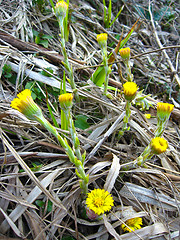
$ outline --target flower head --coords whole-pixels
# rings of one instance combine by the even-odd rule
[[[63,0],[58,2],[57,1],[55,8],[55,14],[57,17],[61,17],[65,18],[66,16],[66,15],[68,8],[68,4],[64,1]]]
[[[164,152],[165,152],[168,147],[168,143],[164,138],[158,137],[156,137],[152,139],[150,144],[151,148],[151,151],[156,154],[160,154]]]
[[[17,98],[13,99],[11,103],[11,107],[17,110],[25,115],[25,116],[31,120],[38,120],[35,118],[43,116],[42,115],[42,112],[38,105],[34,102],[31,95],[31,91],[29,89],[25,89],[17,95]]]
[[[108,35],[105,33],[100,33],[102,34],[98,34],[97,37],[97,41],[99,44],[101,48],[103,48],[107,46],[107,39]]]
[[[119,50],[120,56],[123,58],[121,59],[125,59],[125,60],[130,58],[130,49],[128,46],[127,48],[123,48]]]
[[[136,93],[138,89],[138,87],[136,83],[132,82],[125,82],[127,83],[123,84],[124,92],[125,99],[130,101],[134,99],[136,95]]]
[[[93,211],[94,211],[95,214],[100,215],[104,213],[105,212],[110,210],[113,205],[114,207],[114,201],[111,195],[108,191],[106,191],[103,189],[95,189],[88,193],[88,196],[86,200],[86,204],[89,209]]]
[[[137,218],[133,218],[129,219],[125,222],[126,224],[127,225],[123,224],[122,223],[121,228],[124,230],[122,231],[126,231],[130,232],[134,231],[138,229],[141,229],[141,225],[143,225],[142,220],[142,218],[138,217]]]
[[[144,114],[144,116],[148,119],[152,118],[151,117],[151,114]]]
[[[157,117],[162,121],[166,121],[168,120],[171,113],[174,107],[174,105],[173,104],[158,102],[157,105]]]
[[[66,94],[61,94],[59,97],[59,99],[60,105],[63,110],[65,110],[72,107],[73,94],[69,93],[64,93]]]

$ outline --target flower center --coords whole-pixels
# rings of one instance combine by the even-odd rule
[[[100,198],[96,198],[94,201],[94,205],[97,207],[101,207],[104,203],[104,200],[103,199],[99,197]]]

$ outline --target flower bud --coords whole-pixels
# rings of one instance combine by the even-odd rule
[[[99,44],[101,48],[103,48],[107,46],[107,39],[108,35],[105,33],[100,33],[102,34],[98,34],[97,37],[97,41]]]
[[[123,48],[119,50],[120,56],[123,57],[121,58],[125,60],[130,58],[130,49],[128,46],[127,48]]]
[[[72,107],[73,94],[69,93],[64,93],[66,94],[61,94],[59,97],[60,107],[63,109],[61,110],[66,110]]]
[[[66,16],[66,15],[68,8],[68,4],[62,0],[62,1],[57,2],[55,8],[55,13],[56,17],[61,17],[65,18]]]
[[[157,116],[161,121],[165,121],[168,120],[171,113],[174,107],[174,106],[173,104],[158,102],[157,105]]]
[[[39,118],[43,117],[42,112],[39,106],[35,103],[33,99],[32,100],[31,91],[28,89],[26,89],[24,90],[18,94],[17,93],[17,98],[13,99],[10,106],[15,109],[22,113],[29,119],[35,121]]]

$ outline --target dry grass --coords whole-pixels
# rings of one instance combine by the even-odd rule
[[[113,10],[114,17],[122,5],[125,5],[123,12],[111,29],[103,29],[103,6],[100,0],[92,1],[70,1],[70,7],[72,11],[72,19],[70,27],[70,37],[67,47],[70,60],[74,68],[75,78],[79,94],[82,98],[80,104],[73,104],[73,115],[84,115],[88,117],[89,128],[84,130],[77,129],[82,149],[87,151],[87,156],[85,168],[90,175],[90,189],[103,187],[111,192],[115,201],[115,205],[111,212],[98,222],[91,222],[83,219],[79,206],[80,190],[74,167],[69,161],[63,150],[52,136],[38,124],[27,120],[23,115],[10,108],[10,102],[16,95],[29,81],[34,81],[41,97],[40,103],[45,116],[49,118],[46,102],[46,89],[48,89],[48,98],[56,118],[59,123],[60,115],[56,97],[48,86],[59,88],[63,72],[61,49],[58,39],[58,29],[55,18],[48,7],[43,14],[29,1],[6,0],[0,2],[0,73],[1,77],[0,88],[0,136],[1,140],[0,149],[1,176],[0,199],[0,239],[9,239],[15,237],[19,239],[60,239],[67,234],[77,239],[179,239],[180,219],[180,147],[179,143],[180,137],[179,122],[180,116],[180,96],[179,90],[180,82],[178,74],[179,66],[179,31],[178,27],[180,6],[178,2],[154,1],[154,11],[159,12],[166,4],[174,13],[174,17],[171,21],[165,18],[167,11],[161,11],[162,15],[156,22],[151,13],[142,14],[142,10],[148,9],[148,1],[136,3],[136,1],[114,1]],[[135,81],[146,94],[152,94],[149,99],[153,101],[154,107],[147,111],[156,117],[156,102],[161,101],[173,103],[175,107],[164,135],[170,144],[167,152],[155,157],[143,167],[127,171],[122,170],[122,165],[134,160],[143,150],[153,136],[156,125],[156,118],[146,119],[143,112],[136,106],[132,106],[132,116],[129,124],[131,128],[118,143],[117,134],[122,125],[122,116],[125,103],[121,95],[121,89],[122,83],[118,72],[121,68],[124,75],[124,67],[119,56],[110,77],[110,85],[117,88],[117,91],[108,90],[113,95],[111,100],[103,97],[101,89],[88,80],[98,64],[101,64],[101,55],[96,39],[96,34],[107,30],[108,36],[108,43],[116,43],[107,50],[112,51],[118,41],[115,36],[122,33],[126,35],[134,23],[139,18],[141,23],[127,43],[132,50],[133,72]],[[123,211],[131,206],[138,212],[130,217],[143,217],[143,229],[130,233],[123,233],[120,225],[127,220],[123,216]],[[54,37],[49,42],[49,51],[33,43],[33,37],[32,28]],[[14,76],[15,84],[9,81],[2,73],[4,64],[10,65]],[[53,77],[44,76],[39,72],[50,66],[54,70]],[[39,169],[33,169],[32,161],[41,164]],[[67,92],[72,90],[67,83]],[[44,202],[43,207],[37,204]]]

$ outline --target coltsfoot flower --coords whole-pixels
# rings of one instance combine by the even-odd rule
[[[66,15],[68,8],[68,4],[64,1],[63,0],[58,2],[57,1],[55,8],[55,14],[57,17],[61,17],[65,18],[66,16]]]
[[[102,34],[98,34],[97,37],[97,41],[99,44],[101,48],[102,48],[106,47],[107,43],[107,39],[108,35],[105,33],[100,33]]]
[[[164,152],[165,152],[168,147],[168,143],[164,138],[158,137],[156,137],[152,139],[150,144],[151,148],[151,151],[156,154],[160,154]]]
[[[88,193],[88,198],[87,196],[86,203],[87,207],[95,213],[95,214],[100,215],[107,211],[110,211],[111,207],[114,206],[114,201],[111,195],[108,191],[106,191],[103,189],[95,189]]]
[[[166,121],[168,120],[170,115],[173,110],[174,106],[173,104],[158,102],[157,105],[157,117],[162,121]]]
[[[73,94],[69,93],[64,93],[66,94],[61,94],[59,97],[59,99],[60,105],[63,110],[66,110],[72,107]]]
[[[130,58],[130,49],[128,46],[127,48],[123,48],[119,50],[120,56],[123,58],[121,59],[125,59],[125,60]]]
[[[144,116],[148,119],[152,118],[151,117],[151,114],[144,114]]]
[[[138,87],[136,83],[132,82],[125,82],[127,83],[123,84],[124,92],[125,99],[130,101],[134,99],[136,95],[136,93],[138,89]]]
[[[123,224],[121,225],[121,229],[122,227],[123,231],[127,231],[130,232],[134,231],[138,229],[139,229],[143,228],[140,226],[143,225],[142,220],[142,218],[138,217],[136,218],[129,219],[125,222],[126,224],[127,225]]]
[[[32,98],[31,93],[32,92],[28,89],[26,89],[24,90],[18,94],[17,93],[17,98],[13,99],[10,106],[15,109],[24,114],[28,119],[33,120],[37,120],[37,116],[38,118],[42,117],[42,112],[38,105],[36,104]]]

